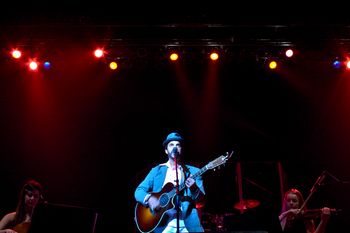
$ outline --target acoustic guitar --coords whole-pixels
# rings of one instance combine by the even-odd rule
[[[174,199],[175,194],[176,196],[176,187],[171,183],[167,183],[160,192],[151,193],[152,195],[158,198],[160,202],[160,208],[155,211],[151,210],[148,206],[146,206],[141,203],[136,203],[134,220],[135,220],[138,230],[143,233],[147,233],[153,231],[162,221],[167,212],[175,208]],[[194,179],[210,169],[213,169],[225,163],[233,155],[233,151],[229,154],[227,152],[225,157],[223,155],[212,161],[199,170],[199,171],[192,175]],[[183,190],[186,186],[183,182],[179,187],[179,191]]]
[[[15,231],[19,233],[27,233],[30,225],[30,222],[25,222],[18,224],[12,229]]]

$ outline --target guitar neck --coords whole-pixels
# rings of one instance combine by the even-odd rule
[[[203,167],[200,170],[191,176],[193,177],[191,178],[195,179],[199,176],[201,175],[208,170],[208,166],[207,168],[208,165],[207,165]],[[176,187],[171,191],[169,192],[169,196],[172,197],[176,195]],[[179,187],[179,192],[180,192],[186,187],[185,183],[182,183]]]
[[[233,153],[233,150],[230,154],[230,155],[225,156],[221,156],[214,160],[209,163],[203,167],[197,172],[194,174],[192,174],[192,178],[195,179],[199,176],[203,174],[205,172],[210,169],[212,169],[223,164],[227,161],[227,159],[231,157]],[[174,197],[176,193],[177,190],[176,187],[175,188],[171,190],[168,194],[170,198]],[[179,185],[178,190],[180,192],[186,187],[184,182],[183,184]]]

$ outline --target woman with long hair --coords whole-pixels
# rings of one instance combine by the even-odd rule
[[[285,192],[282,205],[281,213],[279,216],[279,218],[283,232],[287,233],[324,233],[326,229],[326,226],[330,216],[330,208],[326,207],[322,208],[320,212],[320,219],[319,223],[316,228],[314,219],[306,214],[308,210],[304,204],[304,199],[300,191],[294,188],[292,188]],[[304,207],[301,211],[301,207],[304,205]]]
[[[19,198],[17,205],[16,210],[7,214],[1,219],[0,224],[0,233],[26,233],[28,229],[31,222],[33,212],[38,203],[43,199],[43,187],[38,181],[31,179],[26,182],[22,188],[20,193]]]

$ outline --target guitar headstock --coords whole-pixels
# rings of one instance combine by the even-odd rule
[[[229,152],[231,153],[227,152],[226,151],[226,155],[222,155],[217,158],[214,160],[208,163],[207,166],[208,169],[213,169],[217,167],[226,163],[229,158],[233,155],[234,151]]]

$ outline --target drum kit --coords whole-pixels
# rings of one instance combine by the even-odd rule
[[[201,215],[201,221],[203,226],[205,230],[205,232],[223,232],[227,231],[225,222],[229,219],[235,215],[235,213],[234,213],[212,214],[203,212]],[[260,201],[252,199],[248,199],[246,200],[242,200],[234,204],[234,209],[238,209],[241,213],[257,207],[260,205]]]
[[[234,204],[234,208],[240,210],[244,210],[242,211],[254,208],[260,205],[260,201],[252,199],[247,199],[249,200],[243,200],[238,202]]]

